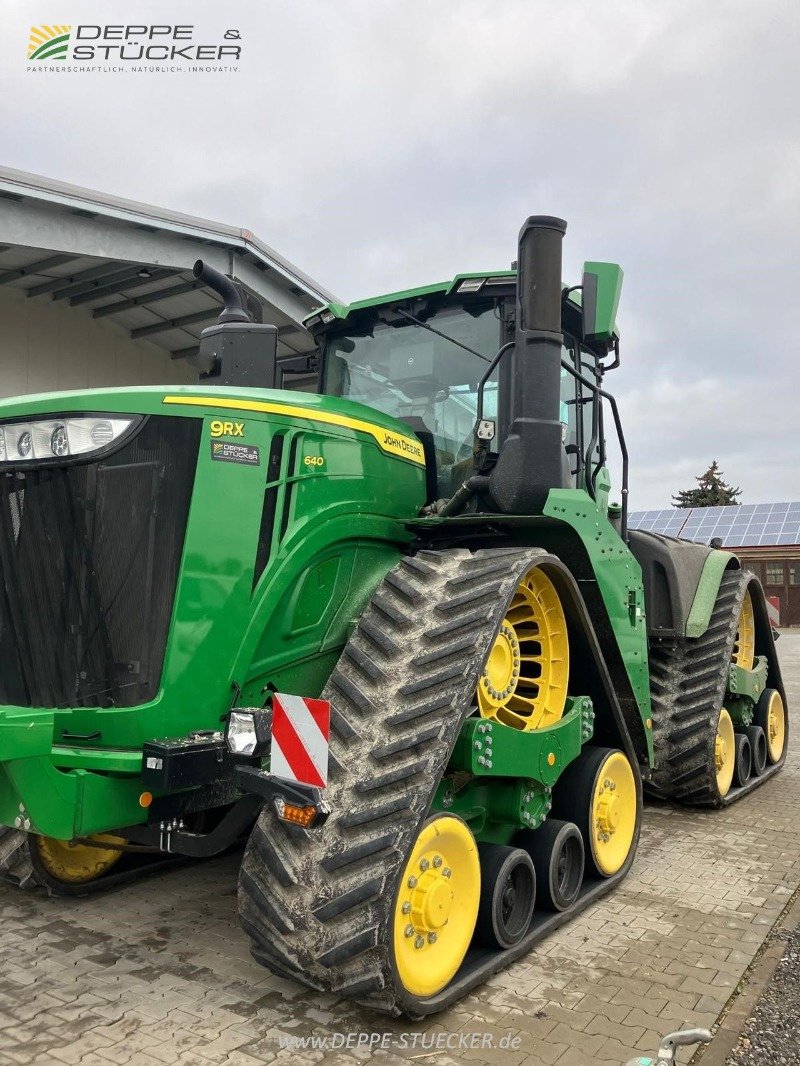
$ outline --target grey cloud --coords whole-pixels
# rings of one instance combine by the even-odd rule
[[[40,9],[31,3],[5,4],[0,15],[0,100],[5,163],[248,227],[348,300],[510,261],[519,224],[530,211],[558,212],[569,220],[564,276],[577,281],[583,258],[619,260],[626,272],[621,315],[623,366],[608,383],[619,394],[633,458],[632,506],[663,506],[715,457],[749,500],[800,498],[796,318],[800,216],[800,139],[798,127],[800,9],[794,0],[722,0],[704,6],[682,0],[661,3],[517,0],[432,4],[426,0],[356,0],[225,5],[177,0],[169,16],[216,30],[238,24],[248,50],[240,74],[225,78],[33,78],[24,74],[20,43]],[[68,3],[71,21],[100,19],[96,2]],[[165,20],[163,3],[137,3],[136,19]]]

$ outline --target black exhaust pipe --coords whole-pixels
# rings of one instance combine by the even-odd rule
[[[220,296],[225,305],[217,320],[221,323],[230,322],[253,322],[253,317],[247,309],[242,296],[240,292],[231,280],[226,276],[199,259],[194,263],[193,274],[196,279],[201,281]]]
[[[561,360],[563,337],[561,328],[562,284],[562,246],[567,224],[564,220],[549,216],[531,216],[523,225],[519,237],[515,338],[513,358],[513,421],[489,480],[489,491],[500,512],[511,514],[540,514],[551,489],[569,485],[569,470],[562,438],[560,415]]]

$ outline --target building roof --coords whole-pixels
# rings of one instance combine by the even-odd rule
[[[312,350],[315,344],[302,323],[312,309],[336,299],[324,288],[249,231],[109,195],[0,166],[0,285],[22,290],[27,298],[63,301],[88,311],[96,318],[106,318],[127,331],[133,339],[146,338],[179,358],[195,355],[201,330],[216,320],[220,307],[218,298],[194,280],[191,267],[198,257],[235,279],[257,296],[264,309],[264,319],[279,327],[279,357],[288,358]]]
[[[773,547],[800,544],[800,502],[780,502],[782,503],[752,504],[696,508],[675,508],[630,513],[629,527],[707,544],[719,537],[724,548]]]

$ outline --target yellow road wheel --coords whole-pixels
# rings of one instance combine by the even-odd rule
[[[625,753],[618,749],[586,746],[579,757],[567,766],[554,788],[551,817],[577,825],[583,839],[586,869],[589,873],[608,878],[616,874],[627,864],[638,837],[640,809],[635,772]]]
[[[721,798],[727,795],[732,783],[736,758],[736,749],[735,734],[732,720],[728,711],[723,707],[720,712],[715,739],[714,752],[714,757],[717,789]]]
[[[88,838],[100,846],[68,841],[37,835],[35,845],[38,858],[43,868],[52,878],[65,884],[77,885],[89,883],[106,873],[122,856],[123,852],[112,845],[122,845],[127,842],[122,838],[105,834],[98,834]],[[111,846],[103,847],[104,843]]]
[[[762,694],[757,705],[754,722],[763,729],[766,740],[768,761],[772,764],[779,762],[783,754],[786,741],[786,713],[781,695],[776,689],[766,689]]]
[[[562,717],[566,699],[569,670],[569,648],[566,619],[558,592],[549,577],[539,568],[532,568],[518,586],[488,657],[485,669],[478,683],[477,698],[481,717],[495,719],[508,726],[527,731],[551,725]]]
[[[611,751],[600,765],[592,795],[590,819],[591,849],[595,865],[601,874],[610,877],[622,868],[629,854],[636,830],[638,814],[635,778],[629,761],[622,751]]]
[[[749,670],[753,669],[755,658],[755,624],[754,613],[751,595],[749,589],[745,594],[741,609],[732,657],[732,662],[739,667]]]
[[[395,903],[393,929],[394,958],[400,982],[407,992],[418,997],[433,996],[447,986],[461,965],[474,933],[480,898],[481,879],[478,849],[471,831],[462,820],[452,815],[441,815],[432,819],[420,831],[402,874]]]

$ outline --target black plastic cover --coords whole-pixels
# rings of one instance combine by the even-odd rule
[[[150,790],[170,792],[203,785],[224,777],[231,777],[233,772],[233,760],[229,752],[222,733],[215,733],[210,736],[193,736],[150,741],[145,743],[143,749],[142,780],[144,787]]]

